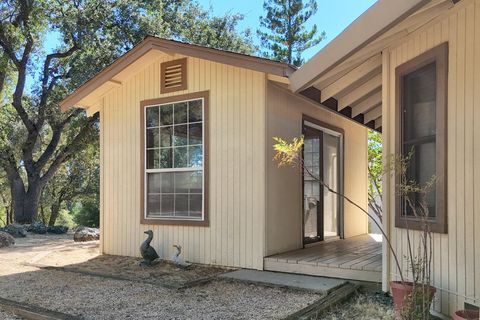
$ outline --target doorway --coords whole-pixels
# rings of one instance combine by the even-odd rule
[[[326,188],[316,179],[311,176],[309,172],[320,179],[332,189],[339,192],[343,192],[343,134],[339,129],[338,131],[320,124],[317,121],[304,119],[303,124],[304,145],[303,154],[305,166],[303,174],[303,239],[304,245],[326,240],[338,238],[343,238],[343,208],[341,198]]]

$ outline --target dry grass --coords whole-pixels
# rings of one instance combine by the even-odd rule
[[[362,293],[349,300],[343,304],[335,307],[327,313],[320,316],[318,319],[327,320],[348,320],[352,319],[361,320],[391,320],[395,319],[393,305],[391,298],[383,293]]]

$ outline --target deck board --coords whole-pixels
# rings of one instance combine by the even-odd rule
[[[381,242],[377,242],[367,234],[346,239],[320,243],[306,248],[283,253],[264,258],[264,266],[265,270],[295,273],[324,276],[375,282],[381,281],[382,256],[381,254],[382,246]]]

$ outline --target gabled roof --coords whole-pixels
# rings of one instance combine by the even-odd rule
[[[60,102],[60,106],[63,111],[78,104],[84,98],[94,91],[95,89],[108,82],[115,83],[114,77],[137,60],[151,51],[155,50],[171,54],[175,53],[217,62],[253,70],[283,77],[288,77],[296,70],[295,66],[285,63],[255,56],[224,50],[215,49],[193,44],[151,36],[147,36],[146,38],[87,81]]]

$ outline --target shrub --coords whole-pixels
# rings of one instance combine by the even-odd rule
[[[86,202],[82,203],[81,207],[77,214],[75,215],[74,220],[76,224],[89,227],[93,227],[98,228],[99,226],[99,210],[98,203],[91,201]]]

